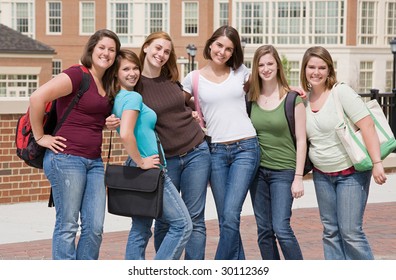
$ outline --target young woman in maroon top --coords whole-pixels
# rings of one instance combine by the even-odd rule
[[[79,66],[70,67],[37,89],[30,98],[30,116],[33,132],[37,143],[47,149],[44,159],[44,172],[51,184],[56,213],[56,219],[52,245],[52,259],[98,259],[102,237],[105,212],[106,193],[104,182],[104,168],[101,156],[102,132],[106,117],[111,113],[111,103],[109,99],[115,69],[114,61],[120,49],[120,42],[116,34],[109,30],[104,29],[98,31],[89,38],[80,61],[89,71],[91,76],[89,88],[74,107],[55,136],[44,134],[42,124],[46,103],[57,99],[57,105],[58,119],[76,94],[82,81],[82,71]],[[79,225],[81,219],[81,234],[76,246],[76,237]]]

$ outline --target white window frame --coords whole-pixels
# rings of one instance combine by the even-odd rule
[[[385,41],[386,43],[390,41],[392,39],[396,37],[396,2],[387,2],[386,5],[386,9],[384,9],[388,12],[385,14],[385,37],[386,37]]]
[[[372,89],[374,73],[374,62],[372,61],[360,61],[359,68],[359,83],[358,92],[361,93],[366,93],[370,91],[370,89]]]
[[[145,4],[145,34],[148,35],[156,31],[163,31],[168,32],[169,28],[169,6],[168,1],[164,1],[162,0],[160,1],[149,1],[151,2]],[[155,5],[160,5],[161,7],[161,15],[156,17],[152,17],[152,11],[156,12],[153,9]],[[151,23],[155,20],[161,22],[160,26],[156,26]]]
[[[63,15],[62,6],[62,2],[60,1],[47,1],[46,4],[46,31],[48,35],[61,35],[62,33],[62,13]],[[60,16],[52,17],[50,17],[50,4],[59,4],[60,6]],[[60,31],[51,31],[51,27],[56,25],[52,25],[50,22],[52,19],[54,20],[58,19],[60,21],[59,26],[57,25],[59,27]]]
[[[393,61],[386,61],[385,79],[385,92],[392,92],[393,73]]]
[[[5,96],[0,96],[0,101],[23,100],[28,100],[32,93],[38,88],[39,82],[39,76],[36,74],[0,74],[0,92],[4,93],[4,89],[3,85],[5,84]],[[25,96],[21,96],[22,93],[25,93]]]
[[[118,36],[122,44],[132,44],[134,38],[133,34],[134,30],[133,28],[134,24],[134,14],[133,16],[134,8],[134,3],[129,1],[121,0],[109,0],[108,2],[109,8],[108,13],[110,28],[110,30],[114,31]],[[127,10],[116,10],[117,5],[126,5]],[[121,18],[116,15],[120,13],[127,13],[126,17]],[[121,20],[125,21],[123,25],[119,24]]]
[[[199,1],[183,1],[182,8],[182,36],[198,36],[199,32],[199,12],[200,8]],[[195,21],[196,28],[196,32],[192,32],[190,33],[186,32],[187,24],[187,20]],[[195,4],[196,6],[196,11],[192,11],[195,12],[195,15],[192,15],[189,17],[190,15],[186,15],[187,11],[188,13],[186,6],[188,4]]]
[[[63,68],[62,65],[62,60],[58,59],[53,59],[52,62],[52,77],[54,77],[60,73],[61,73]]]
[[[358,37],[358,45],[376,45],[378,39],[377,34],[377,30],[378,22],[377,24],[378,2],[376,1],[359,1],[358,18],[359,18],[357,31]],[[372,12],[371,16],[366,14],[363,10],[366,4],[368,5],[372,5]]]
[[[31,38],[35,39],[35,9],[34,0],[27,0],[25,1],[19,1],[11,2],[11,14],[12,28]],[[22,4],[26,4],[27,6],[27,16],[22,18],[27,20],[27,24],[26,25],[27,31],[20,30],[18,27],[18,21],[21,17],[20,15],[20,11],[18,6]]]
[[[80,11],[79,18],[79,23],[80,21],[79,28],[79,34],[82,35],[92,35],[96,30],[96,3],[93,1],[80,1],[80,6],[79,13]],[[85,14],[89,12],[92,10],[85,10],[86,6],[84,5],[93,5],[93,7],[91,15],[90,15]],[[93,22],[92,26],[87,26],[85,25],[85,21]],[[85,31],[83,30],[87,28],[90,30]]]

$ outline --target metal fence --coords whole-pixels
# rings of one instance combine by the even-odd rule
[[[387,118],[391,128],[394,135],[396,135],[396,110],[395,106],[396,102],[396,89],[393,89],[392,92],[384,93],[380,93],[378,89],[371,89],[369,93],[359,93],[360,96],[364,99],[376,99],[382,108],[384,113]]]

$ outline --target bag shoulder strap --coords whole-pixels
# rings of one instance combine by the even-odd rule
[[[296,143],[295,126],[295,103],[296,99],[299,94],[297,92],[291,91],[287,93],[285,100],[284,110],[290,133],[292,137],[295,148],[296,147]]]
[[[60,128],[68,116],[75,105],[80,99],[83,95],[88,89],[90,85],[90,76],[89,71],[86,67],[82,65],[78,65],[82,71],[82,80],[81,82],[77,93],[69,105],[67,109],[63,115],[61,119],[57,124],[54,130],[53,134],[55,135],[55,134]]]
[[[194,101],[195,109],[197,112],[200,118],[200,120],[199,122],[201,127],[205,128],[205,124],[203,118],[203,117],[200,106],[199,99],[198,87],[199,81],[199,74],[200,74],[199,70],[194,70],[192,73],[192,85]]]
[[[161,144],[157,132],[155,132],[157,144],[158,152],[160,159],[161,166],[165,164],[165,158]],[[112,142],[112,138],[113,130],[111,130],[110,133],[110,137],[108,153],[107,160],[107,165],[109,165],[110,158],[111,156]]]
[[[249,101],[248,98],[248,94],[245,94],[245,98],[246,106],[247,113],[250,118],[251,115],[252,105],[252,101]]]
[[[345,116],[344,112],[340,99],[339,95],[338,90],[337,88],[340,83],[338,83],[334,85],[332,89],[332,93],[334,96],[334,100],[338,116],[339,116],[339,120],[345,120]]]

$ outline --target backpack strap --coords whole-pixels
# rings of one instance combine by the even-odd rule
[[[297,96],[299,96],[298,92],[291,91],[289,92],[288,92],[286,97],[285,100],[285,107],[284,105],[285,114],[290,132],[292,136],[293,142],[295,147],[296,147],[296,143],[295,126],[295,104]]]
[[[251,113],[252,105],[252,101],[249,101],[248,98],[247,93],[245,96],[246,108],[248,116],[250,117]]]
[[[194,70],[192,73],[192,85],[194,100],[195,109],[197,112],[200,118],[199,122],[201,127],[204,128],[205,126],[205,125],[199,102],[198,86],[199,80],[199,70]]]
[[[77,93],[69,105],[67,109],[63,115],[61,119],[57,124],[53,132],[53,136],[58,131],[63,123],[71,112],[71,111],[75,105],[80,99],[83,95],[88,89],[90,85],[90,76],[89,71],[86,67],[82,65],[78,65],[82,71],[82,81],[79,88]]]

